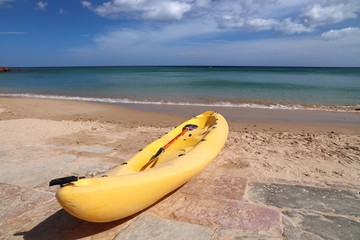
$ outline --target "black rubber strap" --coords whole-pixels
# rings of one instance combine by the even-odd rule
[[[161,147],[160,148],[154,156],[153,154],[153,158],[152,156],[151,160],[157,158],[163,151],[164,153],[164,149],[165,148]]]
[[[83,178],[85,177],[69,176],[67,177],[59,178],[51,180],[49,184],[49,186],[60,185],[61,187],[65,184],[77,181],[82,178]]]

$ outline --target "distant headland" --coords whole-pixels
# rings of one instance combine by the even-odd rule
[[[10,70],[8,67],[0,66],[0,72],[9,72]]]

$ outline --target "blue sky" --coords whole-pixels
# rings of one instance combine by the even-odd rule
[[[252,66],[351,66],[360,67],[360,0],[239,0],[115,0],[111,1],[91,0],[87,1],[79,0],[64,1],[60,0],[45,1],[17,0],[0,0],[0,65],[11,66],[77,66],[110,65],[229,65]]]

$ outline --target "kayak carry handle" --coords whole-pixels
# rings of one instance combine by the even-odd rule
[[[66,177],[54,179],[49,182],[49,186],[60,185],[62,187],[64,186],[62,185],[69,183],[77,181],[80,179],[85,178],[85,177],[69,176],[67,177]]]
[[[158,151],[157,151],[155,155],[153,155],[151,159],[153,159],[157,158],[160,154],[164,152],[166,150],[162,147],[160,147]]]

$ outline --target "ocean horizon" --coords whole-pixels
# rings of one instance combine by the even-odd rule
[[[360,68],[348,67],[288,67],[224,66],[89,66],[85,67],[12,67],[10,72],[0,74],[0,97],[17,97],[55,99],[101,102],[116,104],[182,105],[198,106],[241,107],[276,109],[300,109],[338,111],[358,111],[360,103]]]

